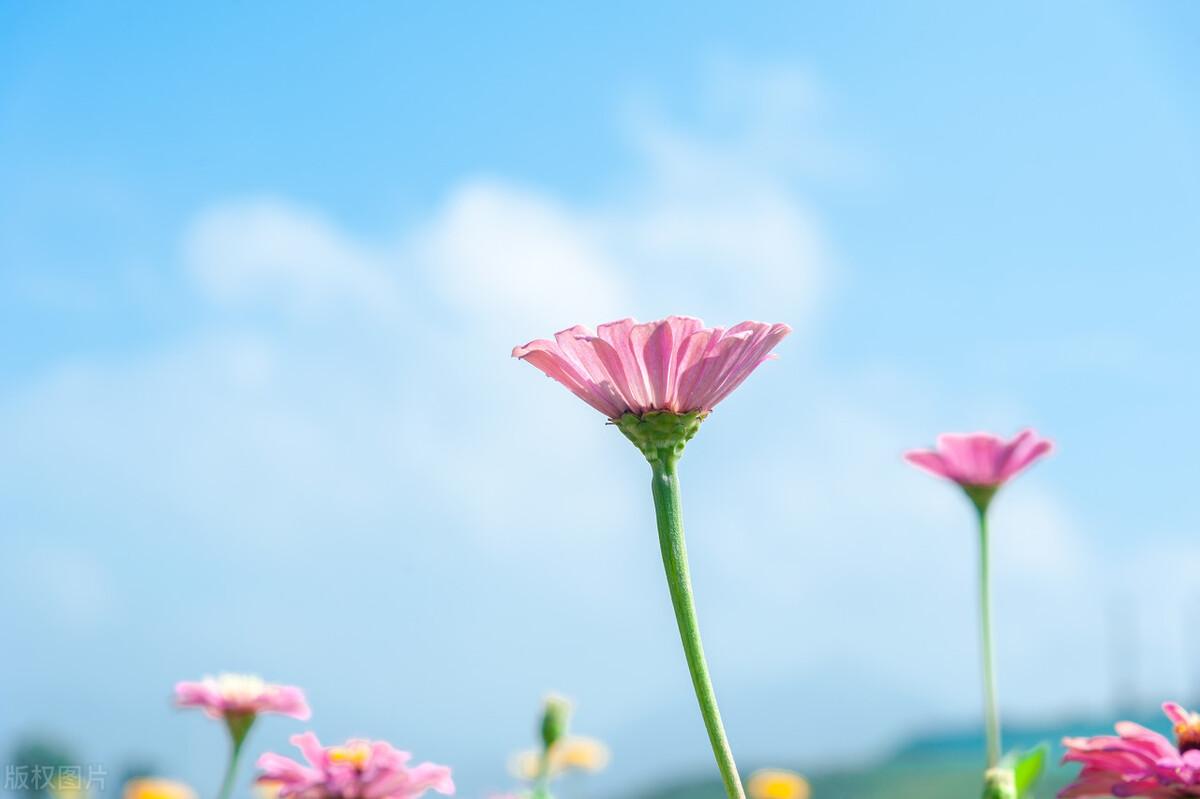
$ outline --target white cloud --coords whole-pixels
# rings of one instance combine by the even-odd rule
[[[776,68],[759,74],[726,66],[717,73],[713,95],[718,112],[733,117],[732,97],[754,110],[746,122],[718,135],[698,134],[647,111],[628,123],[640,169],[592,201],[568,200],[551,192],[497,179],[470,178],[451,190],[442,206],[385,247],[341,229],[317,210],[300,207],[284,199],[238,199],[209,208],[198,216],[185,238],[185,259],[207,295],[223,303],[259,300],[306,313],[337,306],[394,315],[402,305],[401,281],[414,292],[426,281],[446,305],[477,324],[494,324],[522,341],[580,322],[592,324],[630,314],[648,317],[688,311],[724,325],[744,318],[783,319],[802,329],[825,297],[832,259],[817,218],[794,188],[795,164],[779,165],[809,145],[807,139],[788,139],[786,128],[809,114],[810,81],[798,72]]]
[[[434,283],[453,304],[476,318],[518,320],[532,330],[542,324],[561,330],[581,318],[602,320],[618,316],[629,301],[629,292],[621,271],[608,255],[586,212],[577,210],[553,197],[493,180],[468,181],[453,192],[444,207],[416,236],[415,251],[433,274]]]
[[[394,313],[400,308],[400,291],[394,276],[386,269],[384,255],[370,245],[360,242],[314,210],[304,209],[286,200],[261,198],[232,201],[206,210],[198,216],[184,238],[184,261],[206,294],[221,303],[256,301],[280,305],[295,312],[310,313],[342,303],[380,313]]]

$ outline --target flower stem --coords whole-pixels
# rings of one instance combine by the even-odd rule
[[[229,799],[232,791],[241,754],[243,741],[235,741],[232,746],[230,759],[222,783],[220,791],[218,795],[218,799]]]
[[[663,562],[682,643],[700,710],[729,799],[746,799],[722,723],[702,646],[689,573],[682,521],[681,495],[674,457],[661,457],[650,461],[653,470],[652,487]]]
[[[551,795],[549,791],[550,773],[550,746],[545,746],[540,756],[537,774],[535,778],[531,799],[551,799]]]
[[[225,723],[230,734],[231,746],[231,754],[217,799],[230,799],[236,776],[244,743],[249,731],[255,720],[255,715],[251,713],[232,713],[225,716]]]
[[[982,665],[985,711],[985,732],[987,747],[987,764],[989,769],[997,767],[1000,759],[1001,737],[994,669],[993,643],[990,606],[989,543],[986,507],[979,507],[978,511],[980,542],[980,618],[982,645]]]

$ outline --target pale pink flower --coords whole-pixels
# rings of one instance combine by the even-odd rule
[[[946,433],[938,436],[935,450],[910,450],[904,456],[906,460],[917,467],[966,487],[997,488],[1054,449],[1051,441],[1040,438],[1031,428],[1023,431],[1007,442],[995,435],[981,432],[968,434]]]
[[[256,763],[261,772],[258,781],[279,784],[279,799],[412,799],[432,790],[448,795],[454,794],[455,789],[449,767],[426,763],[409,767],[410,753],[397,750],[386,742],[352,739],[339,746],[323,747],[312,731],[290,737],[290,742],[300,750],[307,761],[307,765],[274,753],[264,753]]]
[[[658,321],[640,324],[629,318],[600,325],[595,332],[580,325],[556,333],[553,340],[538,340],[514,348],[511,355],[529,362],[612,420],[629,411],[640,416],[650,411],[667,411],[678,414],[696,412],[707,413],[734,390],[759,364],[771,357],[771,350],[792,330],[786,325],[746,321],[729,328],[705,328],[701,320],[689,317],[672,316]]]
[[[1120,722],[1115,727],[1118,736],[1097,736],[1089,738],[1065,738],[1062,743],[1067,750],[1062,761],[1082,763],[1082,769],[1074,782],[1058,794],[1059,799],[1081,799],[1085,797],[1139,797],[1143,799],[1170,799],[1200,796],[1200,714],[1189,712],[1176,703],[1167,702],[1162,709],[1174,725],[1175,743],[1155,732],[1132,722]]]
[[[182,707],[199,707],[210,717],[219,718],[234,716],[251,716],[263,713],[278,713],[306,721],[312,715],[303,693],[299,687],[270,684],[255,676],[235,674],[221,674],[216,677],[206,677],[198,682],[178,682],[175,687],[175,696],[177,704]]]

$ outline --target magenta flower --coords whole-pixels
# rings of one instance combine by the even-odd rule
[[[1175,743],[1155,732],[1132,722],[1121,722],[1114,726],[1118,736],[1097,736],[1089,738],[1064,738],[1063,743],[1067,750],[1062,762],[1079,762],[1083,767],[1074,782],[1057,795],[1062,799],[1089,797],[1139,797],[1143,799],[1165,799],[1200,796],[1200,714],[1189,712],[1176,703],[1167,702],[1162,709],[1174,725]]]
[[[630,318],[599,325],[596,332],[580,325],[556,333],[553,340],[536,340],[512,350],[513,357],[526,360],[612,420],[628,412],[641,415],[651,411],[669,411],[678,415],[693,412],[708,413],[737,387],[760,364],[771,356],[771,350],[792,330],[786,325],[746,321],[729,328],[705,328],[701,320],[690,317],[672,316],[658,321],[640,324]]]
[[[1032,464],[1036,460],[1052,451],[1053,446],[1050,441],[1039,437],[1035,431],[1026,429],[1008,442],[991,433],[951,434],[939,434],[935,450],[911,450],[904,457],[912,464],[931,473],[955,482],[962,486],[997,488]]]
[[[304,720],[310,718],[311,712],[301,689],[297,687],[270,684],[255,676],[234,674],[222,674],[216,677],[206,677],[198,682],[178,682],[175,687],[176,703],[182,707],[199,707],[212,718],[227,718],[231,716],[251,716],[263,713],[276,713]]]
[[[312,731],[290,737],[290,742],[300,750],[307,761],[307,765],[274,753],[264,753],[256,763],[261,772],[258,782],[278,785],[280,799],[412,799],[432,790],[447,795],[454,794],[455,788],[449,767],[426,763],[409,767],[410,753],[397,750],[386,742],[352,739],[339,746],[323,747]]]

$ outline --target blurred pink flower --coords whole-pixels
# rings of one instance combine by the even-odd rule
[[[949,433],[938,435],[935,450],[913,450],[906,453],[905,458],[908,462],[935,475],[951,480],[963,486],[996,488],[1015,476],[1041,457],[1051,452],[1053,445],[1049,440],[1041,438],[1032,430],[1026,429],[1007,442],[990,433],[957,434]]]
[[[556,333],[553,341],[540,339],[514,348],[511,355],[529,362],[612,420],[629,411],[640,416],[650,411],[667,411],[678,414],[709,411],[733,391],[759,364],[770,357],[771,350],[792,330],[786,325],[746,321],[729,328],[705,328],[701,319],[673,316],[658,321],[640,324],[631,318],[600,325],[595,333],[580,325]]]
[[[177,704],[182,707],[198,707],[213,718],[233,716],[251,716],[263,713],[278,713],[306,721],[312,715],[303,693],[298,687],[270,684],[255,676],[234,674],[222,674],[216,677],[206,677],[198,682],[178,682],[175,687],[175,696]]]
[[[262,774],[258,777],[259,782],[278,783],[281,799],[409,799],[420,796],[431,789],[448,796],[455,791],[450,768],[429,763],[408,767],[409,753],[397,750],[386,742],[353,739],[340,746],[323,747],[312,731],[290,737],[290,742],[301,750],[309,765],[272,753],[264,753],[256,763]]]
[[[1175,745],[1159,734],[1132,722],[1120,722],[1115,727],[1118,736],[1097,736],[1089,738],[1065,738],[1062,744],[1068,749],[1062,761],[1082,763],[1082,769],[1075,781],[1057,794],[1060,799],[1091,797],[1140,797],[1144,799],[1168,799],[1200,796],[1200,714],[1189,712],[1176,703],[1167,702],[1162,708],[1174,725]]]

